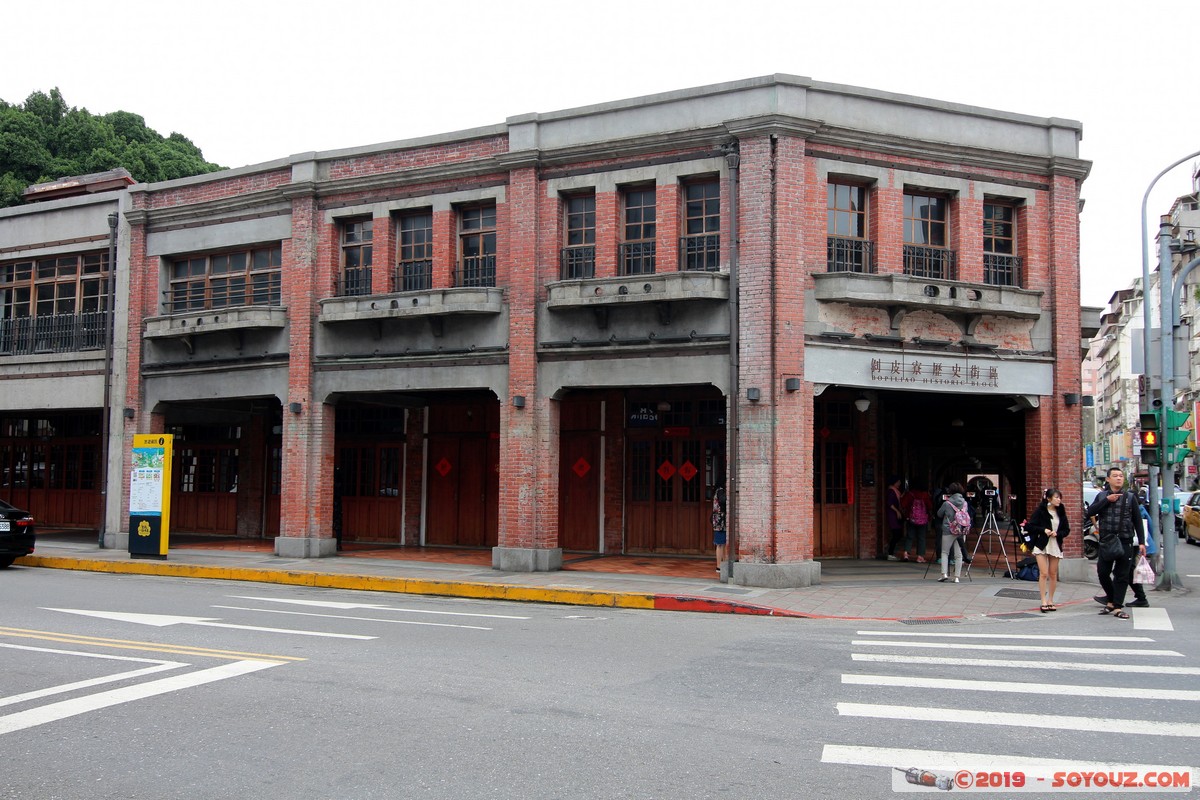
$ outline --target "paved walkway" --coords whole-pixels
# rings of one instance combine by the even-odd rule
[[[405,559],[403,551],[382,558],[363,554],[317,559],[285,559],[259,549],[172,548],[166,560],[131,558],[126,551],[103,549],[81,537],[40,536],[36,553],[18,561],[17,566],[259,582],[332,588],[610,607],[751,614],[811,618],[899,620],[980,619],[1030,614],[1040,616],[1037,583],[1002,578],[1002,567],[994,577],[976,561],[973,579],[939,584],[936,564],[927,574],[923,564],[872,561],[829,561],[822,563],[822,583],[812,588],[766,589],[723,584],[714,579],[665,575],[570,570],[536,573],[511,573],[494,570],[473,557],[468,564]],[[1089,603],[1099,587],[1092,583],[1061,583],[1055,599],[1060,607]]]

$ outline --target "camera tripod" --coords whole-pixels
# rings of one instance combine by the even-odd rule
[[[993,497],[987,497],[988,507],[984,522],[971,555],[971,559],[967,564],[967,573],[969,577],[973,562],[985,537],[989,537],[987,553],[990,570],[990,577],[995,577],[997,566],[993,562],[991,557],[993,552],[993,539],[999,544],[1000,552],[1003,557],[1009,576],[1015,576],[1012,565],[1007,554],[1002,535],[998,527],[994,507],[994,501]]]

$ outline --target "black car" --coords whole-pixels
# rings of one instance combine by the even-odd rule
[[[0,499],[0,569],[7,568],[18,558],[33,553],[35,548],[35,534],[34,519],[28,512],[18,509]]]

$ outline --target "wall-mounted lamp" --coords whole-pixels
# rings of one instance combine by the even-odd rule
[[[864,414],[870,408],[870,399],[865,394],[859,396],[854,402],[855,409]]]
[[[288,410],[294,414],[299,414],[302,412],[303,408],[302,404],[298,402],[291,402],[288,406]]]
[[[525,396],[517,395],[512,397],[512,403],[513,407],[519,409],[524,408],[526,404],[526,400]]]
[[[748,400],[751,402],[757,402],[761,400],[761,389],[752,387],[747,389],[746,395]]]
[[[1077,393],[1064,393],[1063,398],[1065,405],[1070,406],[1079,405],[1081,401],[1081,395]]]
[[[793,377],[791,378],[786,378],[784,386],[785,390],[789,392],[794,392],[800,390],[800,379]]]
[[[123,409],[123,417],[126,419],[134,419],[136,415],[136,411],[132,408],[127,407]]]

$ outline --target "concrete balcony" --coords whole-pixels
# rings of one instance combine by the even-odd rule
[[[1031,319],[1040,318],[1042,292],[1007,286],[999,286],[890,274],[884,275],[846,272],[815,273],[815,298],[820,301],[885,307],[904,310],[931,310],[937,312],[970,316],[987,315]]]
[[[729,301],[729,275],[724,272],[695,270],[633,275],[611,278],[600,278],[565,280],[547,284],[547,309],[554,310],[606,307],[643,303],[667,303],[698,300],[715,301]]]
[[[179,338],[188,340],[197,335],[220,332],[242,332],[255,329],[283,329],[287,323],[287,308],[277,306],[232,306],[215,309],[199,309],[146,318],[146,327],[143,336],[147,339],[160,339]]]
[[[320,311],[318,321],[324,324],[369,321],[439,317],[458,315],[499,315],[503,309],[503,289],[484,285],[377,295],[336,297],[319,300]]]

